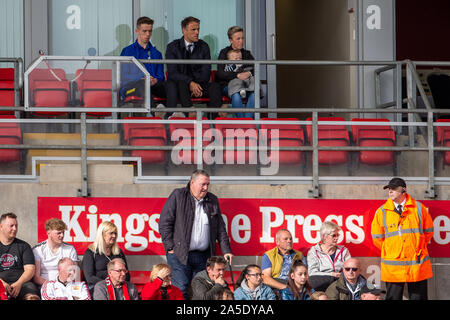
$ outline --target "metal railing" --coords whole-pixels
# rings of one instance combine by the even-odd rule
[[[348,66],[383,65],[375,74],[396,68],[396,94],[395,109],[377,108],[359,108],[355,109],[343,108],[296,108],[282,109],[270,108],[270,113],[310,113],[313,121],[271,121],[270,124],[287,124],[312,125],[312,142],[311,146],[291,147],[277,147],[278,151],[303,151],[312,152],[312,176],[228,176],[224,177],[212,176],[213,181],[231,182],[272,183],[311,183],[311,196],[316,198],[320,197],[320,184],[334,179],[340,182],[348,182],[364,180],[373,182],[378,181],[383,184],[387,177],[319,177],[318,151],[365,151],[369,150],[378,151],[416,151],[429,152],[428,160],[430,167],[427,177],[413,177],[409,180],[428,183],[427,196],[431,198],[435,197],[434,188],[436,182],[434,170],[434,151],[450,151],[450,147],[435,147],[433,131],[435,126],[448,126],[445,124],[432,122],[434,114],[450,113],[450,109],[431,109],[428,105],[426,110],[415,108],[401,109],[401,92],[399,83],[401,66],[404,62],[414,71],[414,64],[406,62],[386,61],[353,61],[349,62],[329,61],[266,61],[242,60],[235,63],[255,64],[255,109],[239,108],[228,109],[218,108],[192,108],[188,112],[196,112],[196,120],[177,120],[177,122],[194,124],[197,131],[196,136],[196,143],[193,148],[197,153],[197,168],[203,168],[203,160],[202,153],[205,148],[202,144],[202,137],[203,123],[210,124],[215,124],[220,122],[211,120],[202,120],[203,115],[207,113],[225,112],[229,113],[242,112],[250,112],[255,113],[255,119],[251,123],[258,125],[263,123],[260,119],[260,113],[268,113],[268,109],[261,108],[259,96],[260,90],[260,66],[269,64],[282,65]],[[318,124],[337,124],[352,125],[350,121],[340,122],[318,121],[319,115],[327,113],[337,114],[348,113],[373,113],[377,114],[390,113],[397,115],[397,121],[388,123],[394,127],[405,126],[409,128],[422,127],[426,128],[428,143],[427,147],[416,147],[413,143],[406,147],[399,146],[387,147],[363,147],[357,146],[335,147],[328,147],[318,146]],[[80,145],[71,146],[65,145],[0,145],[0,149],[56,149],[81,150],[82,183],[80,195],[86,197],[89,193],[87,182],[87,150],[158,150],[171,151],[175,146],[110,146],[100,145],[92,146],[87,144],[86,129],[88,124],[106,124],[141,123],[147,120],[93,119],[86,119],[86,112],[142,112],[142,108],[77,108],[67,107],[55,108],[40,108],[40,111],[55,111],[80,112],[80,119],[49,119],[45,120],[33,119],[0,119],[0,122],[37,123],[68,123],[80,125],[81,138]],[[42,56],[25,72],[25,81],[32,69],[45,59],[67,60],[110,60],[117,61],[116,76],[112,79],[120,79],[120,63],[124,57],[70,57],[58,57]],[[137,183],[186,181],[186,176],[140,176],[134,181]],[[417,121],[402,122],[400,116],[405,113],[413,117],[424,112],[427,116],[427,122]],[[223,64],[224,60],[190,60],[181,62],[185,64]],[[133,63],[180,63],[180,60],[137,60]],[[186,112],[185,108],[165,108],[157,110],[164,112]],[[16,111],[34,111],[33,107],[11,107]],[[357,125],[386,125],[386,123],[372,122],[362,122]],[[155,120],[151,121],[168,124],[176,120]],[[234,124],[244,124],[250,121],[233,121]],[[439,182],[444,184],[448,179],[442,178]],[[255,147],[246,147],[245,150],[253,150]],[[14,180],[14,176],[9,175],[8,180]],[[24,95],[28,95],[26,84]],[[256,146],[256,150],[262,149]]]

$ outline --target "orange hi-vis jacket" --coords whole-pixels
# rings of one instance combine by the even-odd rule
[[[388,199],[376,212],[371,227],[371,232],[374,245],[381,250],[381,280],[385,282],[415,282],[427,279],[433,276],[430,259],[428,252],[427,245],[432,238],[434,229],[432,219],[426,207],[422,204],[414,199],[408,194],[406,194],[406,200],[402,214],[400,215],[394,210],[395,206],[392,200]]]

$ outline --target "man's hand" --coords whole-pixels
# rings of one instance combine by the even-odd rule
[[[173,254],[174,252],[174,250],[172,250],[168,251],[169,254]]]
[[[250,78],[251,74],[251,73],[247,71],[247,72],[238,73],[237,76],[238,79],[242,80],[246,80]]]
[[[230,265],[232,265],[233,254],[229,253],[225,253],[227,254],[224,254],[224,258],[227,260]]]
[[[12,298],[17,298],[17,297],[20,292],[22,285],[22,283],[18,282],[18,281],[10,285],[9,292],[10,296],[14,297]]]
[[[224,281],[223,276],[220,276],[214,279],[215,284],[219,284],[223,286],[225,285],[225,279]]]
[[[203,90],[199,84],[193,81],[191,81],[189,85],[189,87],[191,92],[191,96],[197,97],[197,98],[202,96],[203,92]]]

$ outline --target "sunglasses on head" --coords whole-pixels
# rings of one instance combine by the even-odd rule
[[[344,270],[348,272],[349,271],[351,270],[355,272],[358,271],[358,268],[354,267],[355,268],[345,267]]]

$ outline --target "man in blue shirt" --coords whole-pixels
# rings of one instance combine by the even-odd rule
[[[137,38],[134,43],[124,48],[121,53],[121,56],[133,56],[137,59],[162,59],[162,54],[158,51],[156,47],[151,44],[150,39],[152,34],[154,22],[150,17],[139,17],[136,23],[136,30]],[[145,85],[144,80],[144,75],[133,63],[124,63],[122,65],[121,76],[122,86],[120,93],[122,99],[132,96],[143,98]],[[162,97],[166,97],[164,70],[164,64],[144,64],[144,65],[150,74],[150,82],[152,95],[151,99],[152,107],[154,104],[153,96]]]

